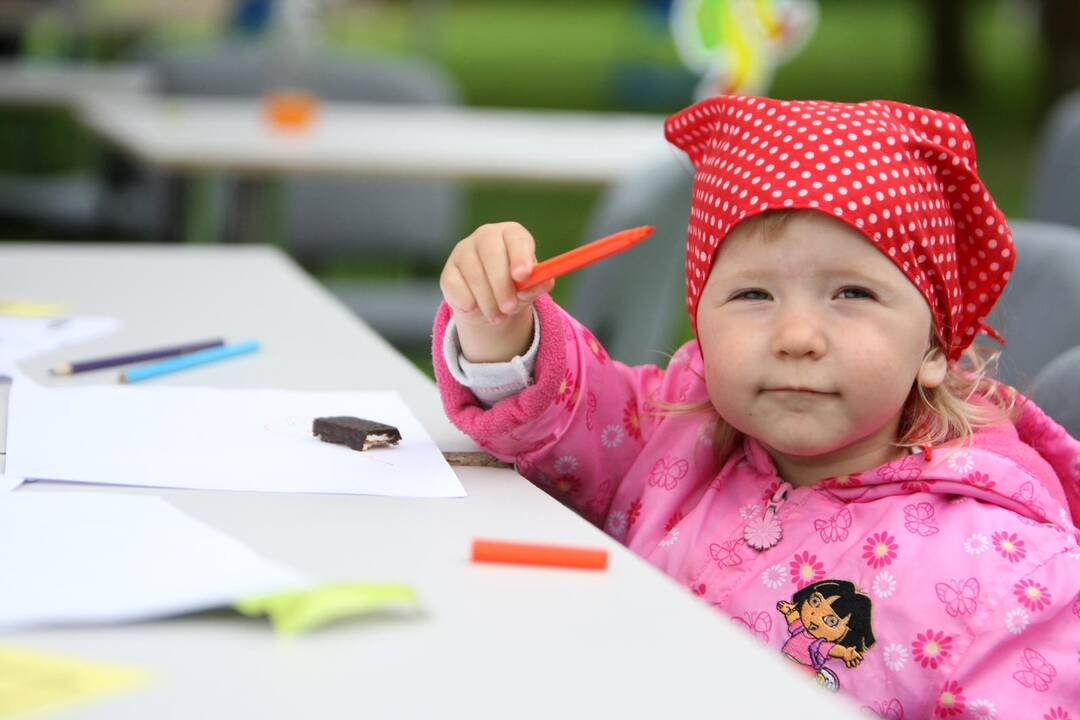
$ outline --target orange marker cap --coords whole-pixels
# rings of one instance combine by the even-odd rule
[[[607,550],[599,549],[478,539],[474,539],[472,547],[472,562],[484,562],[552,566],[587,569],[605,569],[607,565]]]
[[[655,230],[655,226],[640,226],[618,232],[574,249],[539,263],[534,268],[528,278],[515,282],[517,290],[527,290],[549,279],[563,275],[591,263],[627,249],[649,236]]]

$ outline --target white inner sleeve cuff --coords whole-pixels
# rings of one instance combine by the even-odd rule
[[[524,355],[514,357],[507,362],[489,363],[472,363],[463,356],[454,318],[450,319],[444,336],[443,351],[447,366],[455,380],[472,391],[483,406],[488,407],[525,389],[533,380],[533,374],[540,338],[540,327],[538,314],[533,307],[534,329],[532,343]]]

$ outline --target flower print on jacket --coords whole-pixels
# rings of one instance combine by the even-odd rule
[[[916,638],[911,644],[913,658],[923,666],[936,670],[951,656],[953,647],[953,638],[942,631],[935,631],[929,628],[925,633],[921,632],[917,634]]]
[[[632,501],[627,511],[627,531],[631,528],[641,514],[642,505],[641,496]]]
[[[871,568],[881,568],[892,563],[897,556],[899,545],[895,542],[895,538],[883,530],[867,538],[863,548],[862,557]]]
[[[899,672],[904,668],[910,658],[910,654],[906,646],[899,643],[891,643],[884,648],[882,656],[886,667],[894,672]]]
[[[630,398],[624,407],[623,414],[623,426],[627,433],[633,438],[639,441],[642,439],[640,424],[640,418],[637,403],[634,398]]]
[[[666,522],[664,526],[665,532],[671,532],[679,523],[684,518],[684,514],[680,511],[676,511]]]
[[[967,712],[969,717],[984,720],[992,720],[997,717],[998,713],[996,705],[986,698],[978,698],[967,703]]]
[[[977,578],[971,577],[966,579],[944,582],[940,582],[935,585],[935,591],[938,598],[945,606],[946,612],[953,617],[964,615],[973,615],[977,608],[977,602],[980,592],[980,584]]]
[[[581,331],[585,344],[601,364],[606,363],[609,357],[605,349],[590,331],[583,327]]]
[[[774,590],[779,589],[784,583],[786,575],[786,569],[783,564],[777,563],[765,569],[761,574],[761,581],[767,587]]]
[[[825,478],[820,481],[819,486],[824,489],[843,489],[857,487],[861,485],[861,473],[855,471],[854,473]]]
[[[1025,544],[1023,540],[1018,538],[1017,533],[1010,533],[1002,531],[993,532],[992,540],[992,544],[994,548],[1000,555],[1011,563],[1017,563],[1026,556]]]
[[[974,459],[970,452],[962,450],[950,454],[947,459],[946,463],[949,469],[958,474],[963,474],[970,473],[974,467]]]
[[[889,571],[881,571],[873,579],[871,588],[874,595],[880,599],[886,599],[892,596],[895,592],[897,588],[897,583],[894,576]]]
[[[976,471],[967,475],[963,478],[963,482],[974,487],[990,490],[997,484],[985,473]]]
[[[1041,584],[1029,578],[1024,578],[1015,584],[1013,588],[1013,592],[1019,602],[1032,612],[1038,612],[1051,605],[1051,595],[1048,589]]]
[[[1041,692],[1045,692],[1049,689],[1057,674],[1056,668],[1046,660],[1044,656],[1031,647],[1025,648],[1021,656],[1020,665],[1021,669],[1013,674],[1013,678],[1023,686]]]
[[[575,378],[573,373],[570,369],[566,369],[565,374],[557,389],[554,400],[555,404],[561,404],[566,400],[568,410],[571,409],[570,399],[574,392],[575,386]]]
[[[908,532],[924,537],[928,537],[939,532],[934,507],[930,503],[922,502],[906,505],[903,510],[905,521],[904,526]]]
[[[1030,615],[1026,609],[1022,607],[1014,607],[1006,613],[1005,620],[1005,626],[1008,631],[1014,635],[1018,635],[1026,629],[1030,622]]]
[[[800,589],[823,578],[825,573],[823,563],[818,561],[817,556],[808,551],[804,551],[795,555],[789,565],[791,581]]]
[[[946,684],[939,696],[935,706],[934,715],[937,717],[949,717],[964,714],[966,699],[963,693],[963,688],[954,680],[950,680]]]
[[[602,446],[608,449],[613,449],[619,447],[625,439],[626,433],[622,425],[613,423],[607,425],[601,430],[600,437],[600,441]]]
[[[871,600],[857,591],[850,581],[829,579],[809,584],[797,590],[790,601],[778,601],[776,608],[785,618],[790,635],[782,649],[784,656],[814,672],[819,683],[831,690],[839,690],[839,682],[835,673],[825,666],[830,658],[839,658],[849,668],[855,668],[862,662],[864,655],[874,644],[875,640],[871,625]]]
[[[585,419],[586,425],[586,429],[592,431],[594,428],[594,419],[598,402],[595,394],[590,391],[587,395],[587,407]]]
[[[966,538],[963,543],[963,548],[969,555],[976,556],[980,555],[991,547],[990,539],[980,533],[974,533]]]

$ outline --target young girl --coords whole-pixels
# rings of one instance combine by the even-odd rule
[[[705,100],[667,119],[666,137],[688,154],[696,169],[687,246],[687,302],[697,339],[677,350],[666,369],[613,362],[593,336],[548,297],[552,283],[518,295],[512,281],[527,276],[536,260],[532,236],[514,222],[481,227],[454,249],[441,276],[446,302],[435,320],[434,363],[446,410],[458,427],[698,595],[749,627],[761,640],[884,717],[1080,717],[1080,445],[1028,400],[991,380],[970,345],[986,317],[1014,267],[1013,242],[1004,218],[977,175],[972,137],[960,117],[892,102],[848,104],[728,96]]]

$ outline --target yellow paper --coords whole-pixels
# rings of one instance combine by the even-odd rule
[[[0,646],[0,718],[19,717],[36,711],[49,710],[95,697],[134,688],[147,682],[149,676],[141,670],[92,662],[20,648]]]
[[[51,317],[65,314],[68,310],[67,306],[58,303],[42,302],[26,300],[0,300],[0,315],[32,318]]]
[[[240,613],[251,616],[268,614],[275,631],[285,634],[295,634],[304,632],[341,618],[368,614],[390,609],[414,610],[418,608],[417,598],[412,588],[406,585],[393,583],[370,583],[355,582],[349,583],[324,584],[301,590],[291,590],[246,598],[236,603],[235,607]]]

